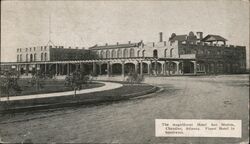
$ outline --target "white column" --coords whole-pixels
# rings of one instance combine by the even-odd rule
[[[125,77],[125,69],[124,66],[125,68],[125,63],[126,62],[122,61],[122,77]]]
[[[143,75],[143,63],[144,62],[140,61],[140,74]]]

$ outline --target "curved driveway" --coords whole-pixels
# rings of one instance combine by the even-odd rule
[[[63,96],[74,95],[74,91],[67,91],[65,92],[50,93],[44,94],[38,94],[30,95],[18,96],[14,96],[9,98],[9,101],[21,100],[34,99],[44,98],[53,97],[58,97]],[[99,82],[97,83],[102,83],[105,85],[100,87],[95,88],[85,89],[78,91],[76,91],[76,94],[83,94],[88,93],[99,92],[101,91],[114,89],[122,87],[122,84],[110,82]],[[0,98],[0,101],[7,101],[7,97],[2,97],[4,98]]]

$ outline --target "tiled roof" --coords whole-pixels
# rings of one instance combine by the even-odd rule
[[[120,48],[124,48],[135,47],[139,45],[139,43],[131,43],[129,44],[122,44],[110,45],[98,46],[96,45],[89,48],[89,49],[93,50],[97,49],[95,50],[100,49],[109,49]]]
[[[205,42],[218,41],[228,41],[226,39],[219,35],[212,35],[210,34],[208,35],[201,40]]]
[[[179,41],[183,41],[187,40],[187,35],[177,35],[171,38],[169,38],[169,41],[177,41],[175,40]]]

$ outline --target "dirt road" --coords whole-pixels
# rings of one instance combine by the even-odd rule
[[[94,106],[66,109],[35,112],[28,112],[24,114],[8,115],[1,116],[0,121],[0,136],[3,141],[14,142],[20,142],[26,139],[30,139],[34,142],[99,142],[112,143],[110,142],[120,143],[210,143],[214,144],[247,142],[248,134],[248,114],[249,92],[249,86],[248,75],[228,75],[226,76],[208,76],[186,77],[156,77],[146,78],[146,82],[157,85],[163,88],[164,90],[145,98],[131,100],[105,104]],[[155,137],[155,118],[168,119],[229,119],[242,120],[243,134],[243,138],[161,138]]]

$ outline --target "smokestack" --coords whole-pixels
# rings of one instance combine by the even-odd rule
[[[163,33],[161,31],[159,34],[159,42],[163,42]]]

